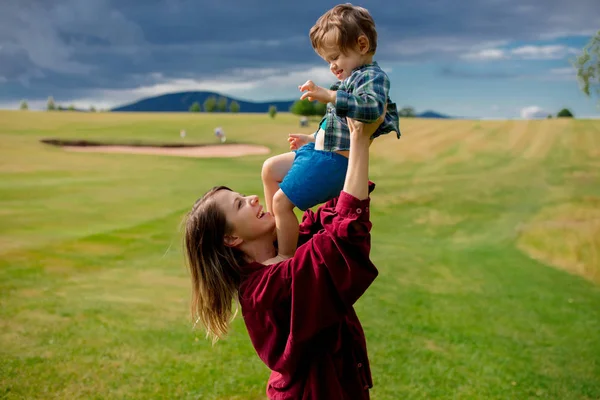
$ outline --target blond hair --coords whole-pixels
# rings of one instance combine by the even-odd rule
[[[320,54],[329,40],[333,39],[342,52],[355,48],[359,38],[362,34],[369,40],[369,49],[366,53],[374,54],[377,46],[377,34],[374,21],[367,9],[347,3],[335,6],[320,17],[310,31],[309,35],[313,48]]]
[[[240,283],[240,276],[241,266],[245,264],[243,252],[236,248],[226,246],[224,241],[225,235],[231,233],[231,227],[228,223],[222,210],[212,198],[215,193],[221,190],[232,190],[224,186],[217,186],[208,191],[204,196],[197,200],[192,209],[187,215],[185,221],[184,249],[190,274],[192,285],[191,313],[195,322],[199,322],[205,327],[207,334],[212,340],[213,344],[227,334],[230,322],[238,311],[232,312],[232,303],[237,296]]]

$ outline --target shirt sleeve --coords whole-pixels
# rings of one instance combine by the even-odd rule
[[[323,227],[321,223],[321,212],[330,209],[335,209],[336,205],[338,201],[338,197],[331,199],[321,206],[314,212],[310,209],[306,210],[303,215],[299,228],[299,235],[298,246],[300,246],[312,238],[313,235],[320,231]],[[369,180],[369,195],[375,188],[375,183]]]
[[[384,73],[366,72],[359,76],[354,84],[355,88],[351,93],[341,90],[337,90],[336,95],[336,114],[341,117],[349,117],[356,120],[367,123],[375,122],[384,112],[388,97],[390,85],[389,79]]]
[[[342,191],[334,207],[323,207],[318,214],[308,214],[307,218],[317,218],[322,228],[308,241],[298,248],[294,257],[281,264],[290,280],[291,311],[290,332],[290,340],[297,343],[308,340],[327,327],[341,320],[379,274],[370,259],[370,235],[371,223],[369,219],[369,209],[370,199],[360,200]]]

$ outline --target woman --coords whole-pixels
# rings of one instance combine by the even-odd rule
[[[214,341],[226,334],[232,315],[232,301],[237,295],[252,343],[260,358],[272,371],[266,388],[269,399],[368,399],[372,383],[364,333],[352,306],[375,279],[378,271],[369,259],[370,248],[369,193],[375,186],[368,181],[369,138],[381,122],[366,125],[347,119],[352,134],[348,169],[343,189],[339,196],[319,208],[315,214],[309,210],[303,215],[297,251],[292,258],[272,265],[261,264],[276,255],[276,229],[274,216],[264,212],[256,196],[243,196],[225,187],[215,187],[196,202],[186,221],[185,247],[193,285],[192,313],[203,324]]]

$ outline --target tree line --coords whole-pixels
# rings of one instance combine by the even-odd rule
[[[215,96],[210,96],[203,102],[202,106],[199,102],[194,102],[189,109],[190,112],[228,112],[236,113],[240,112],[240,106],[237,101],[233,100],[228,104],[228,99],[222,96],[218,98]]]

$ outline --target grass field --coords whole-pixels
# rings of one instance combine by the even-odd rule
[[[356,307],[366,332],[374,380],[372,399],[600,399],[600,121],[580,120],[503,121],[402,120],[403,139],[379,138],[372,144],[371,179],[379,185],[373,195],[373,259],[381,274]],[[189,284],[181,250],[180,222],[196,198],[215,184],[226,184],[241,192],[263,194],[259,176],[264,156],[223,159],[197,159],[138,155],[69,153],[38,142],[44,137],[112,140],[179,141],[180,128],[187,131],[189,141],[213,143],[212,128],[223,125],[230,141],[265,144],[275,152],[285,151],[287,132],[311,132],[317,125],[299,129],[296,116],[280,114],[273,120],[264,115],[91,114],[0,111],[0,399],[263,399],[268,372],[253,351],[241,318],[234,321],[230,336],[213,348],[200,331],[192,331],[188,312]]]

